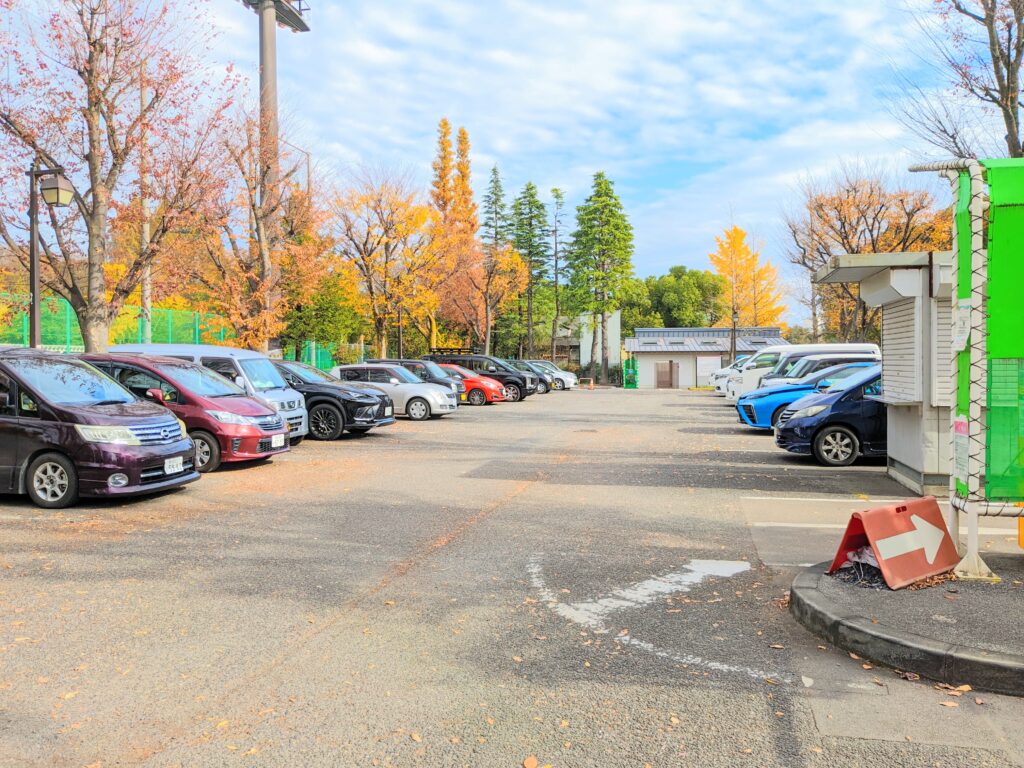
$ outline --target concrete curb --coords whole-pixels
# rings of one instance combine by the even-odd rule
[[[974,688],[1015,696],[1024,696],[1024,656],[991,652],[975,647],[953,644],[873,623],[870,619],[839,607],[817,587],[831,563],[825,562],[804,569],[795,577],[790,594],[790,610],[795,619],[810,631],[837,646],[871,660],[900,670],[911,671],[933,680],[953,685],[969,684]]]

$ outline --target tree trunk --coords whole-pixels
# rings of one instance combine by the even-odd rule
[[[589,321],[592,331],[591,348],[590,371],[590,376],[592,380],[597,378],[597,365],[599,348],[598,345],[598,327],[596,315],[592,311]]]
[[[375,345],[378,351],[378,355],[382,358],[387,358],[388,345],[386,321],[382,316],[374,319],[374,327]]]
[[[606,311],[602,311],[601,316],[601,384],[609,384],[609,345],[607,329],[608,321],[608,315]]]
[[[489,294],[485,294],[484,299],[484,355],[491,355],[492,318],[490,298]]]
[[[519,331],[518,336],[518,350],[517,357],[522,360],[524,348],[523,327],[524,320],[523,315],[523,305],[522,298],[520,295],[518,302],[518,321],[519,319],[518,328]]]
[[[818,311],[818,304],[817,289],[812,281],[810,292],[810,308],[811,320],[812,342],[819,343],[820,337]]]
[[[110,324],[105,307],[98,307],[94,304],[90,303],[83,314],[79,314],[79,322],[86,352],[91,353],[105,353],[109,343],[109,332]]]
[[[527,320],[526,325],[528,357],[532,359],[534,356],[534,345],[533,332],[534,328],[533,321],[533,293],[532,274],[531,281],[527,293]],[[522,358],[522,351],[520,355]]]

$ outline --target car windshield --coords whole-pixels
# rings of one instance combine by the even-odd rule
[[[401,366],[394,366],[387,369],[389,375],[399,379],[400,382],[405,383],[423,383],[421,379],[403,367]]]
[[[286,388],[285,382],[272,362],[266,358],[245,358],[238,361],[254,389],[261,391]]]
[[[34,390],[46,400],[55,404],[81,406],[130,403],[137,401],[133,395],[99,370],[84,362],[68,358],[55,358],[29,357],[21,358],[13,357],[6,360],[7,364],[22,380],[28,387]]]
[[[224,377],[201,365],[182,363],[154,363],[153,367],[171,379],[185,389],[199,396],[214,397],[223,397],[244,395],[245,391]]]
[[[498,358],[487,358],[488,364],[493,365],[498,371],[502,371],[515,373],[517,370],[505,361]]]
[[[289,372],[304,382],[309,383],[329,383],[334,384],[338,383],[338,379],[323,371],[303,364],[292,362],[287,362],[282,364]]]
[[[534,361],[528,361],[536,367],[539,367],[547,371],[554,372],[561,372],[559,368],[549,361],[543,360],[538,360]]]
[[[435,378],[448,378],[450,374],[434,362],[430,361],[421,361],[425,367],[430,377]]]
[[[745,369],[756,369],[773,367],[779,360],[780,353],[776,352],[761,352],[744,361],[741,367]]]
[[[476,374],[464,367],[457,365],[451,365],[447,367],[447,370],[456,373],[460,376],[464,378],[474,378],[478,374]]]
[[[810,358],[803,358],[797,362],[797,364],[791,367],[785,375],[794,378],[800,378],[806,375],[808,371],[812,368],[817,361],[813,360]]]
[[[856,373],[862,372],[866,365],[859,366],[846,364],[842,364],[823,369],[809,374],[801,378],[795,383],[800,384],[817,384],[818,382],[826,380],[834,382],[850,376]]]

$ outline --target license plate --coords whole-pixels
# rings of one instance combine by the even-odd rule
[[[389,406],[387,408],[386,406],[384,413],[386,417],[389,417],[393,415],[393,407]]]
[[[183,457],[170,458],[165,460],[164,470],[166,475],[170,475],[179,473],[183,471]]]
[[[285,434],[279,434],[271,436],[271,448],[279,448],[284,446],[285,442]]]

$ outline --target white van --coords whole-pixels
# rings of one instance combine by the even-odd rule
[[[881,355],[877,344],[861,343],[826,343],[824,344],[795,344],[777,345],[764,348],[750,358],[735,372],[730,375],[726,387],[727,398],[731,401],[736,401],[742,395],[759,387],[763,376],[777,369],[781,370],[798,360],[814,354],[840,353]]]
[[[114,353],[118,352],[167,356],[188,360],[201,364],[244,388],[249,395],[264,401],[278,412],[289,425],[289,438],[292,445],[299,443],[308,432],[308,418],[303,395],[288,386],[271,360],[263,353],[223,346],[191,344],[124,344],[110,346],[108,351]]]

